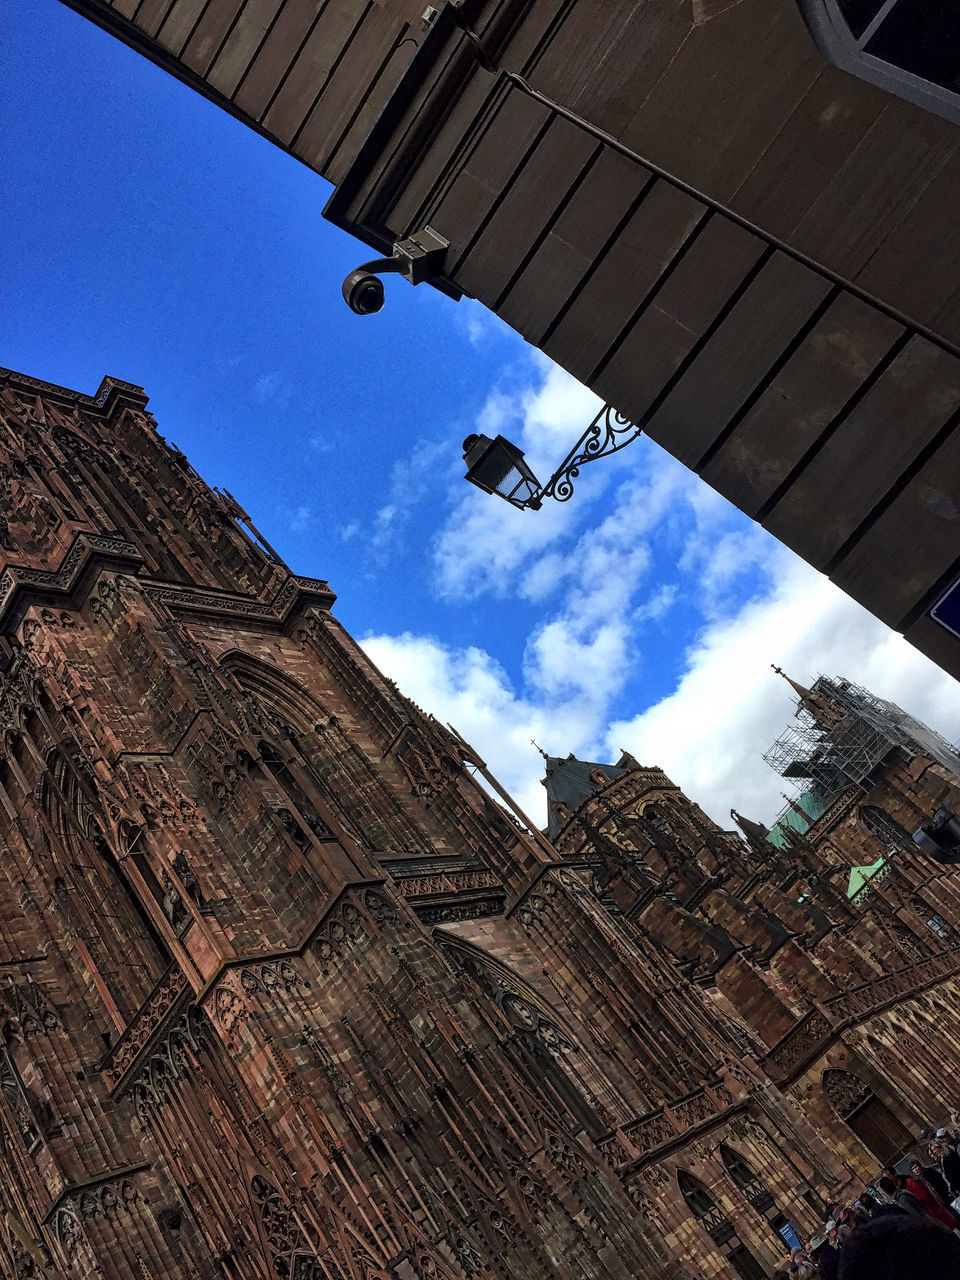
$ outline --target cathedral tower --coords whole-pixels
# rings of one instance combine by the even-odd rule
[[[537,884],[542,909],[522,908],[533,931],[555,921],[591,941],[598,968],[622,971],[620,1006],[609,1021],[633,1040],[616,1051],[626,1060],[652,1032],[631,1031],[644,999],[639,956],[618,956],[602,914],[536,831],[526,830],[476,782],[470,748],[411,704],[378,672],[329,612],[335,598],[325,582],[292,575],[230,496],[211,491],[157,432],[139,388],[108,378],[93,398],[4,371],[2,378],[2,706],[0,940],[4,1011],[3,1092],[10,1120],[0,1156],[11,1268],[20,1276],[52,1266],[74,1276],[229,1276],[241,1280],[553,1276],[563,1260],[576,1274],[617,1277],[665,1274],[648,1239],[650,1228],[600,1154],[610,1118],[558,1063],[547,1022],[538,1031],[522,1001],[491,998],[480,975],[442,946],[432,926],[500,914]],[[607,1107],[652,1104],[663,1083],[652,1061],[645,1072],[618,1065]],[[698,1075],[719,1052],[705,1023]],[[662,1015],[662,1035],[679,1029],[678,1010]]]
[[[93,397],[0,370],[0,1274],[5,1280],[683,1280],[688,1275],[760,1280],[783,1256],[784,1230],[815,1231],[826,1194],[843,1193],[871,1170],[871,1160],[904,1152],[921,1113],[939,1117],[960,1090],[959,907],[946,882],[889,848],[887,877],[848,903],[830,879],[848,845],[862,860],[929,802],[960,807],[960,779],[915,726],[872,778],[868,818],[852,836],[835,825],[836,807],[778,849],[758,825],[723,832],[660,771],[624,754],[616,765],[547,759],[550,838],[530,825],[465,741],[418,709],[384,678],[332,615],[328,583],[291,573],[231,496],[208,488],[179,452],[162,440],[141,389],[108,377]],[[854,798],[837,820],[859,823]]]

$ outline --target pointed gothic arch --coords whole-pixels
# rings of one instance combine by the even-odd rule
[[[480,989],[501,1012],[514,1029],[512,1040],[523,1053],[522,1067],[529,1082],[538,1089],[547,1081],[551,1093],[580,1125],[597,1137],[609,1126],[603,1115],[628,1117],[630,1111],[597,1065],[589,1048],[583,1044],[563,1012],[540,993],[515,969],[497,957],[466,941],[440,935],[439,940],[446,955],[475,980]]]
[[[677,845],[676,838],[670,820],[674,816],[671,809],[658,799],[641,804],[637,812],[637,816],[647,829],[654,834],[654,843],[663,848],[670,849],[675,849]]]
[[[309,1243],[292,1206],[270,1179],[263,1172],[252,1174],[249,1185],[250,1197],[256,1210],[258,1235],[274,1280],[346,1280],[345,1273],[329,1255],[327,1250],[321,1258]]]
[[[677,1174],[678,1186],[687,1208],[707,1234],[717,1250],[724,1256],[730,1266],[742,1280],[765,1280],[766,1270],[740,1238],[734,1224],[718,1206],[704,1184],[686,1170],[680,1169]]]
[[[333,839],[332,834],[317,807],[317,796],[309,794],[315,787],[306,788],[291,760],[275,743],[262,738],[258,743],[259,761],[281,791],[289,798],[300,821],[287,809],[280,810],[279,815],[282,824],[295,843],[304,851],[309,845],[310,837],[320,841]],[[311,773],[309,777],[310,784],[316,782]]]
[[[921,941],[906,925],[894,921],[890,927],[894,937],[910,963],[918,962],[930,954],[930,950]]]
[[[241,709],[251,735],[270,744],[269,765],[298,782],[294,790],[310,798],[309,808],[331,831],[341,828],[358,843],[376,851],[396,847],[431,853],[432,845],[413,822],[381,775],[378,765],[365,754],[345,725],[300,683],[270,663],[235,648],[222,656],[219,665],[231,674],[238,688]],[[360,798],[356,782],[363,775],[367,780],[366,797]],[[299,825],[305,821],[306,810],[296,804]],[[316,836],[314,817],[308,829]],[[297,835],[288,825],[288,832],[297,843]],[[350,785],[342,785],[345,776],[352,780]],[[329,831],[319,839],[333,838]]]
[[[33,1154],[41,1146],[41,1135],[29,1097],[20,1077],[20,1074],[10,1050],[8,1029],[5,1025],[3,1029],[4,1046],[0,1051],[0,1094],[12,1114],[16,1127],[29,1153]]]
[[[725,1143],[721,1143],[718,1150],[722,1161],[732,1181],[743,1193],[748,1202],[770,1225],[777,1237],[781,1240],[780,1229],[789,1221],[781,1211],[771,1191],[762,1181],[747,1159],[741,1153]]]
[[[296,680],[276,665],[234,648],[220,657],[220,666],[231,673],[242,691],[253,696],[271,722],[287,725],[298,733],[309,733],[318,722],[327,718],[329,713],[323,705]]]
[[[837,1068],[828,1068],[822,1073],[821,1084],[824,1094],[839,1117],[883,1166],[891,1165],[913,1145],[912,1134],[886,1104],[874,1092],[870,1085],[852,1072]]]
[[[889,850],[915,851],[916,847],[910,835],[889,813],[875,805],[865,805],[858,810],[858,819],[870,832],[879,843]]]
[[[122,1012],[133,1013],[173,961],[170,950],[133,885],[128,880],[106,834],[109,825],[95,797],[91,781],[85,775],[84,763],[73,761],[58,747],[48,754],[39,799],[58,838],[53,853],[60,873],[54,881],[54,892],[62,898],[67,915],[73,915],[86,933],[94,961]],[[142,855],[134,855],[148,886],[162,905],[162,890]],[[111,920],[109,935],[101,926],[104,920]],[[122,984],[116,980],[122,974]]]

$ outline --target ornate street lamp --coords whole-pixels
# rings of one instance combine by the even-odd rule
[[[482,435],[471,435],[463,442],[464,458],[467,466],[466,479],[488,493],[496,494],[520,509],[539,509],[545,496],[561,502],[569,500],[581,466],[590,461],[616,452],[642,434],[642,428],[626,418],[610,405],[605,405],[547,483],[543,487],[525,461],[523,451],[500,435],[494,440]]]
[[[464,459],[467,465],[466,479],[489,494],[496,494],[520,509],[537,509],[541,506],[539,481],[525,461],[523,452],[500,434],[493,440],[484,435],[473,434],[463,441]]]

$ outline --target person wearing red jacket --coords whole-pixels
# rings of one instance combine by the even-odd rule
[[[931,1217],[952,1230],[957,1226],[955,1217],[947,1207],[926,1176],[924,1168],[919,1161],[913,1160],[910,1167],[910,1175],[907,1179],[907,1188]]]

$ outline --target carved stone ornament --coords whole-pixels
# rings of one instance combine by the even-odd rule
[[[100,1217],[115,1220],[132,1209],[142,1198],[133,1181],[126,1176],[116,1181],[105,1181],[94,1187],[86,1188],[82,1191],[61,1201],[54,1218],[54,1229],[56,1238],[68,1261],[73,1259],[84,1231],[83,1222]]]
[[[672,1105],[671,1109],[677,1121],[683,1130],[713,1118],[717,1109],[707,1094],[700,1092],[681,1102]]]
[[[90,604],[91,613],[95,618],[99,618],[105,614],[115,612],[120,605],[121,597],[119,586],[115,577],[104,577],[98,585],[96,593]]]
[[[397,909],[394,903],[390,901],[388,897],[376,890],[365,889],[362,894],[362,902],[365,909],[372,917],[379,928],[387,927],[392,928],[407,927],[410,923]]]
[[[222,979],[208,1002],[211,1006],[213,1019],[228,1047],[234,1052],[239,1048],[241,1030],[250,1017],[250,1009],[239,981],[232,972]]]
[[[0,988],[0,1008],[17,1022],[20,1035],[26,1038],[32,1035],[45,1034],[63,1029],[62,1018],[47,998],[41,985],[28,978],[24,983],[15,983],[12,976],[8,975],[6,984]]]
[[[666,1114],[661,1111],[624,1126],[624,1130],[632,1144],[642,1152],[647,1152],[666,1142],[674,1140],[677,1136],[677,1130]]]
[[[22,728],[24,709],[37,707],[39,691],[42,687],[40,680],[40,668],[25,651],[19,650],[7,671],[0,678],[0,731],[15,733]]]
[[[30,1101],[7,1051],[3,1050],[0,1054],[0,1095],[12,1114],[17,1129],[27,1150],[32,1153],[40,1146],[41,1134]]]
[[[501,877],[489,870],[454,873],[441,873],[409,877],[398,880],[397,889],[403,898],[412,898],[461,892],[471,890],[502,887]]]
[[[478,919],[502,915],[506,899],[501,896],[494,899],[486,899],[463,903],[453,902],[441,905],[420,906],[416,908],[417,917],[425,924],[444,924]]]
[[[841,1118],[845,1120],[873,1096],[873,1092],[869,1085],[852,1073],[839,1069],[831,1068],[823,1072],[822,1083],[824,1092]]]
[[[800,1020],[769,1053],[764,1060],[764,1065],[772,1068],[779,1074],[786,1074],[801,1063],[814,1052],[824,1046],[833,1033],[833,1027],[827,1017],[815,1010]]]
[[[573,1143],[552,1129],[546,1129],[543,1134],[545,1151],[555,1168],[570,1182],[577,1182],[588,1174],[589,1168],[585,1160]]]
[[[172,1010],[185,994],[187,990],[187,980],[179,969],[171,968],[164,975],[113,1049],[104,1071],[108,1081],[113,1087],[117,1084],[143,1051]]]
[[[164,1105],[172,1089],[184,1076],[189,1066],[190,1057],[200,1054],[208,1028],[202,1011],[195,1005],[189,1003],[184,1011],[136,1065],[132,1079],[132,1093],[137,1114],[143,1124],[148,1126],[152,1123],[155,1111]]]
[[[394,748],[397,759],[410,782],[412,793],[429,804],[442,791],[446,789],[461,770],[461,763],[448,753],[438,753],[425,735],[416,733],[411,729],[406,729]]]
[[[160,764],[138,763],[124,768],[128,787],[148,825],[180,828],[201,826],[202,818],[197,807],[172,780],[166,769]]]
[[[291,1204],[267,1178],[258,1174],[253,1176],[250,1185],[251,1195],[259,1216],[261,1226],[268,1250],[272,1273],[277,1280],[311,1280],[324,1274],[319,1268],[317,1258],[301,1228]]]

